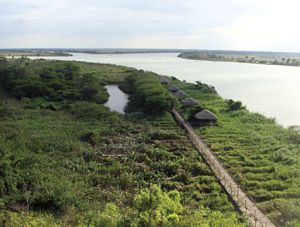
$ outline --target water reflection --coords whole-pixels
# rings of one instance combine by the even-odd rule
[[[128,95],[122,91],[121,91],[117,85],[108,85],[106,86],[105,86],[109,94],[110,95],[108,100],[104,105],[108,107],[111,111],[115,111],[120,113],[124,113],[124,109],[128,101]]]

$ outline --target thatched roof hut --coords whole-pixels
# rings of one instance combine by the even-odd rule
[[[205,120],[217,120],[217,119],[216,115],[211,112],[211,111],[205,109],[195,114],[194,116],[196,119]]]
[[[182,90],[178,90],[175,94],[176,97],[183,99],[189,96],[183,91]]]
[[[160,83],[164,85],[169,85],[171,83],[168,79],[164,78],[160,78]]]
[[[195,126],[208,125],[212,125],[216,124],[217,120],[217,119],[216,115],[211,112],[210,111],[205,109],[199,112],[194,115],[194,119],[192,119],[191,118],[190,123]]]
[[[186,98],[182,101],[182,105],[185,107],[193,107],[199,105],[199,102],[196,100],[192,98]]]
[[[180,90],[177,86],[173,85],[167,89],[170,89],[168,90],[174,93]]]

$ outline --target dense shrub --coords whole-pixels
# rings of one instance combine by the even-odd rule
[[[87,74],[81,74],[79,66],[75,64],[67,62],[67,63],[55,63],[43,67],[41,66],[35,69],[29,64],[20,65],[12,61],[6,68],[0,68],[1,82],[5,90],[11,93],[15,97],[20,99],[25,97],[32,98],[39,97],[49,101],[76,100],[80,100],[93,101],[99,103],[104,103],[108,98],[108,94],[106,90],[102,85],[96,75],[91,73]]]
[[[0,119],[5,119],[3,118],[8,117],[6,116],[10,114],[10,113],[6,106],[4,104],[0,103]]]
[[[187,120],[194,120],[194,115],[203,110],[204,108],[203,106],[199,105],[196,106],[191,108],[190,109],[187,114]]]
[[[234,111],[242,109],[242,103],[239,101],[235,101],[231,99],[227,100],[226,100],[228,107],[228,108],[230,111]]]
[[[81,101],[83,102],[78,102],[67,104],[62,108],[74,116],[78,118],[82,118],[92,120],[98,119],[99,120],[105,120],[110,118],[113,117],[113,114],[111,114],[108,108],[102,105],[99,105],[95,103],[87,102],[85,102]]]
[[[182,205],[180,203],[180,194],[176,191],[172,191],[167,193],[162,191],[158,186],[154,185],[148,189],[144,190],[139,194],[135,198],[134,203],[134,207],[139,211],[139,215],[135,221],[137,225],[150,226],[158,226],[156,225],[170,226],[178,224],[180,220],[179,216],[183,209]]]
[[[141,111],[149,113],[159,113],[170,110],[176,105],[176,101],[175,97],[170,94],[160,83],[159,79],[154,75],[150,73],[144,73],[142,74],[137,72],[127,77],[125,82],[119,87],[123,90],[130,93],[130,99],[126,109],[127,112],[136,112]]]
[[[206,84],[199,81],[196,81],[196,84],[194,86],[195,89],[200,91],[204,93],[213,94],[217,94],[217,93],[214,87],[212,86],[210,86]]]
[[[176,132],[169,131],[157,130],[158,131],[154,131],[149,133],[149,137],[153,140],[164,140],[173,139],[177,139],[179,138],[178,134],[174,133]]]

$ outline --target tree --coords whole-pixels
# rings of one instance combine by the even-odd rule
[[[90,87],[84,87],[81,91],[83,100],[85,100],[90,101],[94,99],[97,94],[98,93],[97,88],[96,88],[92,86],[88,86]]]

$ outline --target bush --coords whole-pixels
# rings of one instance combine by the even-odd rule
[[[204,93],[213,94],[217,94],[217,93],[214,87],[212,86],[210,86],[206,84],[199,81],[196,81],[196,85],[195,83],[194,88]]]
[[[135,209],[139,212],[137,217],[136,217],[134,222],[139,226],[170,226],[175,225],[179,223],[179,217],[183,209],[182,205],[180,203],[180,195],[178,191],[163,192],[157,185],[151,185],[150,189],[146,189],[136,196],[134,200],[134,205]]]
[[[3,119],[9,115],[10,115],[10,112],[4,104],[0,103],[0,119]]]
[[[108,98],[108,94],[105,88],[101,84],[99,79],[93,74],[88,74],[80,75],[80,68],[74,63],[66,62],[68,63],[53,63],[43,67],[39,67],[36,69],[29,64],[20,66],[16,63],[12,63],[11,67],[6,69],[2,74],[0,68],[1,82],[5,90],[9,92],[14,96],[20,99],[25,97],[34,98],[39,97],[49,101],[80,100],[93,101],[99,103],[104,103]]]
[[[242,103],[239,101],[235,101],[231,99],[227,100],[228,109],[231,111],[234,111],[242,109]]]
[[[43,214],[36,215],[38,214],[18,213],[8,212],[4,218],[1,218],[1,214],[0,217],[0,221],[3,225],[4,226],[22,226],[41,227],[47,227],[51,226],[52,227],[57,227],[62,226],[62,223],[54,219],[53,215]]]
[[[107,203],[109,204],[106,204],[104,211],[97,217],[94,224],[97,226],[108,227],[115,227],[119,226],[120,222],[122,219],[119,209],[116,205],[112,203]]]
[[[66,210],[68,206],[78,206],[78,199],[76,194],[76,190],[71,182],[66,179],[59,178],[54,176],[48,176],[47,178],[42,180],[36,187],[36,191],[32,195],[32,208],[42,210],[60,211],[62,212]]]
[[[136,73],[127,77],[125,83],[119,87],[130,93],[129,103],[126,108],[126,112],[135,112],[142,111],[148,113],[160,113],[171,110],[175,106],[177,102],[176,98],[167,91],[160,83],[159,79],[154,75],[149,73],[145,74]]]
[[[94,119],[101,120],[107,120],[114,116],[109,110],[109,108],[95,103],[85,102],[78,102],[74,103],[68,104],[64,106],[64,110],[65,110],[70,113],[74,116],[78,118],[82,118],[92,120],[96,120]]]
[[[199,105],[198,105],[194,107],[189,109],[187,119],[190,120],[194,120],[194,115],[199,112],[203,110],[204,108],[203,106]]]
[[[178,139],[179,137],[179,136],[176,132],[161,130],[157,130],[149,133],[149,137],[153,140],[167,140]]]

